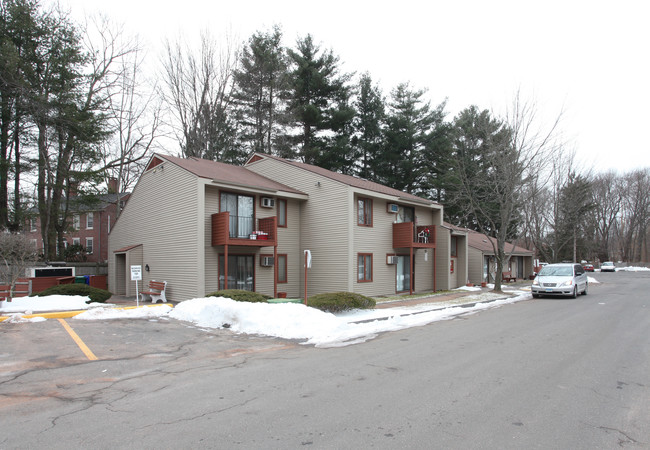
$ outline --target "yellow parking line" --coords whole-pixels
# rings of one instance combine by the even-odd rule
[[[76,333],[67,323],[64,319],[59,318],[58,320],[66,330],[72,338],[82,351],[88,358],[90,360],[99,360],[86,345]]]

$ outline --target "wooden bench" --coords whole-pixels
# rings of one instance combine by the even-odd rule
[[[502,275],[502,281],[505,282],[516,282],[517,278],[513,276],[512,277],[512,272],[508,271],[509,272],[503,272]]]
[[[20,280],[15,282],[14,293],[13,298],[28,296],[31,294],[31,280]],[[12,298],[10,296],[10,286],[5,284],[0,284],[0,302],[5,300],[10,302]]]
[[[148,287],[149,291],[144,291],[140,293],[142,298],[143,302],[150,298],[153,303],[157,303],[158,300],[162,300],[163,304],[167,302],[165,291],[166,289],[167,281],[158,282],[154,280],[150,280]]]

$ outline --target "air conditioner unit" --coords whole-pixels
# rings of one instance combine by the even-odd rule
[[[266,267],[272,267],[274,264],[274,257],[270,256],[265,256],[261,258],[261,266]]]
[[[395,213],[395,214],[399,212],[399,205],[395,204],[389,204],[391,203],[387,204],[387,211],[390,213]]]
[[[274,198],[266,197],[262,197],[261,200],[261,206],[267,208],[271,208],[275,207],[275,200]]]
[[[387,264],[392,265],[397,264],[398,262],[398,256],[390,255],[388,255],[387,258]]]

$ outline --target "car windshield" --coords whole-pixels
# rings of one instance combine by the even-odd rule
[[[613,263],[609,262],[605,262],[604,264],[603,262],[603,266],[613,266]]]
[[[539,274],[541,276],[573,276],[573,268],[569,266],[546,266],[542,268]]]

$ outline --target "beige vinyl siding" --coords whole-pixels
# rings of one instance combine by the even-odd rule
[[[204,231],[204,256],[205,262],[204,267],[205,291],[204,296],[219,289],[218,282],[218,254],[223,251],[223,246],[213,248],[211,235],[212,229],[211,218],[212,214],[219,212],[219,189],[215,186],[206,185],[205,190]]]
[[[415,253],[415,277],[414,292],[429,292],[433,290],[433,249],[414,249]],[[425,261],[425,250],[426,252],[426,257],[427,261]]]
[[[470,247],[468,249],[468,262],[469,280],[473,283],[477,285],[486,280],[483,279],[483,253],[477,249]]]
[[[354,283],[354,292],[369,296],[385,295],[395,293],[395,265],[387,265],[386,260],[387,254],[396,254],[392,246],[392,224],[396,214],[387,213],[386,208],[387,201],[383,199],[373,198],[364,194],[358,194],[354,195],[352,221],[353,248],[351,264],[352,279]],[[373,282],[358,282],[358,253],[373,253]],[[357,225],[357,202],[358,198],[370,198],[372,202],[372,227]]]
[[[114,258],[114,250],[131,245],[142,244],[143,266],[147,263],[150,267],[150,272],[143,271],[143,284],[153,279],[168,282],[167,298],[178,301],[194,298],[198,293],[198,287],[202,278],[198,276],[199,266],[198,257],[204,252],[198,247],[203,245],[202,234],[197,236],[197,230],[201,229],[199,212],[202,208],[203,197],[197,194],[199,180],[193,175],[169,162],[165,162],[141,176],[125,208],[116,222],[109,237],[109,258]],[[112,265],[114,271],[115,264],[109,264],[109,284],[115,281],[115,273],[110,273]]]
[[[293,199],[287,199],[287,227],[278,228],[278,254],[287,254],[287,283],[278,284],[278,292],[286,292],[289,298],[299,298],[303,296],[305,292],[301,292],[301,279],[304,275],[302,268],[303,254],[301,250],[301,241],[300,237],[301,221],[301,207],[306,202]],[[272,279],[271,281],[271,291],[272,289]]]
[[[308,248],[312,254],[312,266],[308,274],[308,295],[325,292],[348,291],[351,281],[350,259],[351,251],[349,230],[351,205],[350,206],[351,191],[348,186],[330,179],[276,160],[266,159],[247,165],[248,169],[261,174],[309,195],[309,200],[301,205],[301,216],[300,239],[301,251]],[[303,263],[304,259],[300,256],[298,261],[291,262],[297,265],[301,278],[300,293],[304,291],[304,276]]]
[[[437,276],[436,285],[437,290],[447,290],[451,288],[450,279],[450,232],[448,229],[438,226],[436,236],[437,240],[436,245],[436,278]]]

